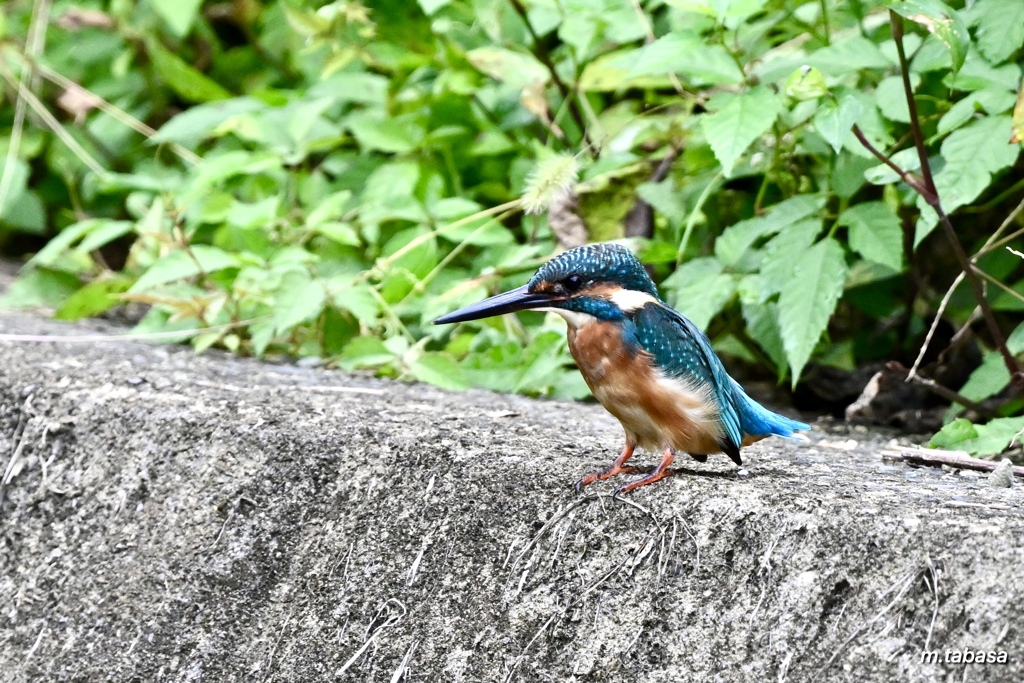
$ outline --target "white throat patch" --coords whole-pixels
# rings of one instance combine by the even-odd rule
[[[597,318],[589,314],[581,312],[552,307],[537,309],[558,314],[559,316],[563,317],[569,326],[575,329],[579,329],[591,323],[597,322]]]
[[[657,299],[648,293],[634,290],[624,289],[620,289],[611,294],[609,300],[625,313],[629,313],[642,308],[650,303],[658,303]]]

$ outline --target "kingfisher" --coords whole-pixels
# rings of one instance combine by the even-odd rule
[[[660,480],[674,473],[670,468],[678,451],[686,453],[701,463],[711,454],[724,453],[738,466],[742,464],[739,448],[773,435],[792,437],[795,431],[810,429],[809,425],[770,411],[755,401],[727,373],[705,334],[693,322],[666,304],[640,261],[626,247],[611,243],[597,243],[568,250],[543,264],[526,285],[475,303],[437,319],[434,324],[458,323],[524,310],[555,312],[567,322],[568,347],[594,397],[621,423],[626,439],[621,453],[608,469],[583,476],[576,484],[576,490],[620,474],[638,472],[627,463],[637,447],[663,454],[656,468],[647,475],[618,488],[616,496]]]

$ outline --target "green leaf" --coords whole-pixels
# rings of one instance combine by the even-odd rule
[[[327,298],[327,294],[323,281],[312,279],[307,271],[293,271],[285,274],[274,296],[273,318],[276,335],[288,334],[296,325],[314,320],[322,313]]]
[[[148,139],[149,144],[176,142],[187,147],[193,147],[207,137],[213,137],[220,126],[231,117],[264,109],[267,105],[253,98],[239,97],[192,107],[175,115],[160,128],[157,133]]]
[[[1001,115],[982,118],[951,133],[943,142],[941,146],[942,157],[947,165],[971,164],[990,173],[994,173],[1010,167],[1016,162],[1021,150],[1019,146],[1008,142],[1011,125],[1010,117]],[[944,205],[947,198],[943,197]]]
[[[545,66],[530,53],[515,51],[501,47],[489,46],[474,49],[465,53],[466,59],[477,69],[498,81],[504,82],[520,89],[535,82],[547,83],[551,76]]]
[[[47,231],[47,219],[45,207],[37,192],[28,188],[13,192],[4,205],[0,215],[0,223],[5,223],[23,232],[42,236]]]
[[[805,365],[827,325],[842,293],[847,268],[841,245],[834,239],[827,237],[799,255],[795,255],[794,265],[790,279],[782,286],[779,301],[779,321],[787,357],[792,373],[792,382],[795,386]]]
[[[239,257],[216,247],[205,245],[192,245],[188,251],[181,249],[169,253],[155,262],[129,289],[129,293],[145,292],[159,285],[193,277],[201,273],[209,274],[226,268],[239,267],[243,264]]]
[[[280,196],[274,195],[253,203],[233,201],[225,216],[227,225],[244,229],[268,229],[275,225],[281,200]]]
[[[431,16],[437,12],[438,10],[451,4],[451,0],[417,0],[420,7],[427,16]]]
[[[782,286],[787,282],[791,276],[794,261],[798,255],[804,253],[815,241],[823,228],[821,218],[809,218],[785,226],[779,232],[766,246],[760,268],[761,280],[765,297],[781,291]]]
[[[1011,378],[1000,352],[992,351],[985,355],[982,362],[971,374],[959,391],[960,395],[969,400],[978,401],[985,399],[998,393],[1008,386]]]
[[[442,198],[429,206],[431,217],[440,224],[450,221],[452,222],[438,231],[439,236],[453,243],[462,243],[480,246],[492,246],[502,244],[510,244],[514,242],[514,235],[499,222],[487,217],[472,219],[468,218],[483,210],[482,206],[476,202],[459,197]]]
[[[1009,110],[1013,107],[1016,99],[1014,93],[1002,88],[990,87],[970,93],[965,97],[952,105],[939,121],[937,129],[938,133],[944,134],[956,129],[975,119],[979,112],[984,112],[991,115],[1000,114]]]
[[[379,151],[387,153],[404,154],[415,150],[424,140],[425,132],[415,119],[408,117],[386,117],[381,113],[366,111],[352,114],[346,119],[346,125],[358,142],[364,151]]]
[[[129,278],[121,276],[95,280],[87,284],[63,301],[54,314],[55,318],[65,320],[78,320],[83,318],[96,316],[107,311],[120,303],[119,295],[127,290],[131,283]]]
[[[378,339],[374,337],[361,336],[354,338],[346,344],[339,357],[338,362],[343,369],[350,370],[373,367],[383,365],[395,360],[395,354],[390,350]]]
[[[1020,444],[1024,429],[1024,416],[996,418],[983,425],[975,425],[979,438],[962,443],[962,447],[970,453],[978,455],[995,455],[1001,453],[1014,443]]]
[[[976,19],[976,43],[981,52],[992,64],[997,64],[1007,59],[1024,45],[1024,3],[1017,0],[977,0],[972,9]]]
[[[560,332],[543,332],[535,337],[528,348],[524,350],[519,362],[516,367],[517,377],[514,386],[514,391],[526,391],[539,394],[546,393],[564,362],[559,353],[564,347],[564,335]]]
[[[903,235],[899,218],[885,202],[878,201],[858,204],[845,210],[839,217],[839,225],[849,228],[849,245],[867,259],[886,266],[897,272],[901,272],[903,268]]]
[[[312,228],[313,232],[317,233],[338,244],[343,245],[356,247],[360,246],[361,242],[357,231],[355,227],[348,223],[337,221],[326,221],[318,224]]]
[[[713,317],[718,314],[734,295],[736,291],[736,277],[723,273],[723,264],[716,259],[709,257],[701,257],[685,263],[663,282],[663,287],[674,295],[668,300],[677,310],[685,315],[701,329],[705,330]]]
[[[863,175],[867,181],[876,185],[885,185],[900,182],[900,176],[886,164],[879,164],[866,170]],[[897,166],[908,172],[920,171],[920,158],[915,147],[911,147],[892,154],[890,158]]]
[[[767,0],[666,0],[666,4],[683,11],[697,13],[712,17],[732,28],[758,12],[767,4]]]
[[[954,74],[962,67],[966,57],[970,38],[966,24],[960,14],[939,0],[897,0],[886,4],[888,8],[905,18],[924,27],[941,41],[950,52]]]
[[[323,38],[329,33],[332,27],[332,21],[326,14],[310,9],[294,7],[286,3],[281,3],[288,25],[299,35],[309,39]]]
[[[772,127],[782,108],[779,96],[766,87],[758,86],[744,93],[721,93],[711,97],[707,107],[714,112],[701,117],[701,127],[726,176],[730,176],[736,162],[742,154],[751,144]]]
[[[353,194],[351,190],[346,189],[330,194],[319,201],[316,206],[307,214],[305,224],[308,229],[316,229],[325,222],[340,219],[346,206],[351,202]]]
[[[785,96],[798,101],[811,100],[827,95],[829,91],[823,74],[820,69],[807,65],[793,71],[786,81],[785,86]]]
[[[881,51],[875,42],[859,34],[854,34],[849,37],[817,50],[807,58],[807,64],[818,68],[826,75],[840,76],[866,69],[890,69],[894,64]]]
[[[946,425],[937,433],[932,438],[928,445],[933,448],[952,449],[957,447],[964,442],[976,438],[978,435],[974,425],[968,420],[963,418],[959,418]]]
[[[523,351],[515,342],[505,342],[469,354],[463,361],[462,366],[467,376],[474,385],[497,391],[508,391],[509,387],[515,386],[518,368]]]
[[[410,371],[418,381],[428,383],[448,390],[463,390],[469,388],[469,384],[462,369],[450,355],[439,352],[427,352],[415,360],[410,366]]]
[[[828,102],[815,114],[813,121],[815,129],[832,147],[835,153],[839,153],[848,139],[853,136],[852,128],[857,122],[863,110],[861,103],[853,95],[846,95],[838,103]],[[858,146],[859,141],[855,141]]]
[[[941,148],[944,164],[940,170],[934,174],[934,181],[944,209],[949,213],[976,200],[992,184],[993,174],[1013,166],[1020,154],[1020,146],[1006,142],[1011,126],[1010,117],[1001,115],[982,118],[952,132],[944,141]],[[921,213],[915,232],[915,247],[930,233],[937,223],[937,215],[919,196],[917,203]]]
[[[628,78],[672,73],[681,74],[694,83],[705,85],[735,84],[743,81],[745,76],[729,52],[721,45],[708,45],[706,40],[694,33],[686,31],[669,33],[629,54],[627,63],[624,58],[620,62],[623,67],[630,63]]]
[[[65,228],[48,242],[28,263],[33,266],[50,266],[54,265],[71,250],[74,245],[80,242],[88,235],[96,231],[105,231],[109,225],[113,225],[115,231],[120,231],[126,224],[130,229],[131,223],[124,221],[112,221],[108,219],[88,219],[71,225]]]
[[[1005,341],[1008,349],[1012,354],[1017,355],[1024,352],[1024,323],[1020,323]]]
[[[951,87],[956,90],[973,91],[991,87],[1000,87],[1007,90],[1016,90],[1020,83],[1021,67],[1013,63],[1006,63],[996,67],[990,65],[978,51],[973,50],[968,53],[962,69],[955,76],[952,80]]]
[[[203,0],[148,0],[150,4],[158,15],[162,18],[175,37],[182,38],[188,34]]]
[[[74,250],[81,254],[87,254],[133,231],[135,225],[129,221],[104,220],[97,224],[83,235],[82,239]]]
[[[1014,106],[1012,116],[1010,144],[1018,144],[1024,141],[1024,82],[1023,80]]]
[[[328,282],[328,290],[331,301],[336,306],[351,313],[357,320],[368,325],[372,323],[380,313],[380,303],[369,286],[363,283],[353,283],[350,276],[340,276]]]
[[[45,268],[35,268],[22,275],[11,284],[6,293],[0,296],[0,308],[20,308],[55,307],[61,304],[81,286],[80,280],[72,274],[64,271]]]
[[[939,433],[934,436],[929,445],[942,448],[954,448],[965,451],[975,456],[994,455],[1001,453],[1014,441],[1019,442],[1024,425],[1024,415],[1015,417],[997,418],[985,424],[974,425],[965,419],[958,419],[944,427]]]
[[[880,111],[888,120],[903,123],[910,123],[910,115],[903,82],[902,76],[889,76],[877,84],[875,91],[875,101]],[[911,73],[911,87],[916,90],[922,80],[919,74]]]
[[[22,159],[15,158],[12,164],[0,173],[7,185],[7,193],[4,201],[0,206],[0,225],[5,224],[24,232],[42,235],[46,230],[46,212],[37,193],[28,189],[29,167]]]
[[[715,242],[715,255],[728,267],[736,266],[758,239],[777,233],[786,226],[809,216],[819,210],[824,202],[821,198],[813,195],[799,195],[778,203],[765,215],[741,221],[727,228]]]
[[[842,199],[847,200],[851,199],[866,184],[865,172],[876,165],[874,160],[855,155],[849,151],[845,151],[837,156],[829,178],[832,191]]]
[[[774,302],[761,303],[743,302],[742,310],[747,332],[765,352],[773,362],[780,378],[784,375],[786,364],[786,355],[778,318],[778,304]]]
[[[672,88],[672,82],[667,74],[629,77],[630,70],[638,55],[640,49],[627,49],[604,54],[588,62],[578,80],[577,87],[581,92],[608,92],[627,88],[648,89],[657,89]]]
[[[181,57],[165,48],[158,40],[154,39],[147,42],[147,50],[157,75],[162,81],[182,98],[190,102],[200,103],[231,98],[231,93],[187,63]]]

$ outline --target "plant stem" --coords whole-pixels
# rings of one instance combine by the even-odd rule
[[[915,99],[909,71],[909,63],[907,59],[903,42],[903,18],[890,9],[890,21],[900,63],[900,68],[915,146],[921,163],[921,171],[924,182],[934,202],[928,201],[933,207],[939,204],[939,199],[931,171]]]
[[[527,10],[520,0],[509,0],[513,7],[522,20],[533,41],[533,52],[536,57],[549,71],[552,81],[560,92],[568,107],[570,115],[582,133],[583,140],[586,146],[592,150],[595,158],[599,156],[599,149],[590,138],[586,124],[577,102],[575,100],[575,93],[561,78],[547,48],[535,31],[528,17]]]
[[[824,39],[825,45],[830,45],[830,26],[827,9],[827,0],[820,0],[822,19],[824,31]]]
[[[702,207],[712,193],[718,190],[723,176],[720,170],[709,182],[699,196],[695,205],[689,216],[682,235],[679,246],[677,250],[676,263],[677,267],[681,265],[693,230],[702,212]]]
[[[1004,336],[987,301],[982,283],[959,241],[949,217],[943,209],[934,183],[909,74],[909,65],[903,44],[903,19],[890,9],[890,20],[900,62],[901,74],[916,147],[921,165],[922,183],[909,183],[936,212],[954,254],[972,290],[995,346],[1000,352],[1007,368],[1016,384],[1024,380],[1019,364],[1007,348]],[[888,158],[883,156],[868,144],[870,150],[905,179],[910,177]],[[854,133],[863,144],[867,141],[856,127]]]
[[[901,179],[914,190],[923,196],[928,192],[921,184],[919,180],[894,162],[890,157],[875,147],[866,137],[860,128],[855,124],[851,130],[864,147],[883,163],[895,172]]]

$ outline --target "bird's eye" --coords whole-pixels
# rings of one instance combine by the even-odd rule
[[[571,293],[579,290],[583,284],[583,279],[578,275],[571,275],[563,281],[564,288]]]

